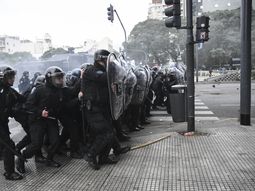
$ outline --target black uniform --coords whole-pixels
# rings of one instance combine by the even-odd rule
[[[20,93],[24,93],[26,91],[30,88],[30,83],[29,74],[28,72],[24,72],[23,75],[19,81],[19,83],[18,88]]]
[[[9,120],[7,118],[13,116],[13,112],[12,109],[15,104],[19,102],[23,102],[24,100],[22,96],[17,92],[15,90],[8,86],[4,86],[3,84],[0,84],[0,139],[14,149],[15,149],[15,145],[13,141],[11,140],[10,135],[8,124]],[[15,180],[23,178],[19,174],[15,173],[14,166],[15,168],[14,161],[14,154],[8,148],[4,147],[3,148],[3,155],[5,174],[6,179]]]
[[[99,161],[95,161],[97,156],[100,156],[103,160],[108,157],[109,152],[112,146],[114,138],[113,129],[111,122],[111,117],[109,101],[109,95],[107,81],[107,77],[105,68],[98,64],[89,67],[84,73],[83,77],[82,88],[84,96],[84,100],[86,104],[86,117],[88,122],[89,128],[89,133],[92,140],[91,146],[88,152],[88,156],[91,157],[95,164]]]
[[[27,109],[33,114],[29,117],[30,128],[31,144],[23,152],[24,158],[30,158],[40,149],[43,144],[44,135],[47,133],[50,143],[50,147],[49,147],[47,159],[51,161],[59,143],[59,128],[58,124],[57,119],[59,113],[60,105],[63,99],[62,90],[55,87],[49,84],[44,85],[38,88],[30,95],[26,104]],[[45,118],[41,117],[41,114],[44,109],[47,109],[51,118]]]
[[[82,136],[81,125],[80,127],[81,120],[80,103],[77,96],[79,92],[80,88],[80,81],[79,79],[73,87],[67,87],[63,88],[63,93],[64,97],[63,102],[61,109],[60,117],[59,119],[63,127],[63,128],[60,139],[61,145],[63,145],[70,137],[70,141],[71,157],[74,158],[82,158],[82,154],[80,151],[80,146],[79,148],[82,138],[81,134]]]
[[[20,103],[15,106],[15,110],[17,110],[18,111],[14,113],[14,116],[13,116],[16,121],[20,123],[23,129],[26,133],[26,134],[16,145],[16,150],[19,152],[24,148],[31,143],[30,127],[29,122],[29,113],[26,108],[24,103],[20,104]],[[44,163],[46,159],[47,158],[44,158],[40,149],[35,155],[35,162]],[[26,100],[31,93],[32,92],[37,88],[38,88],[43,85],[41,84],[37,84],[35,87],[31,86],[23,95]]]
[[[31,144],[26,147],[22,154],[26,158],[30,158],[40,149],[43,144],[44,139],[44,135],[47,135],[50,144],[47,150],[47,161],[45,165],[55,167],[60,167],[60,164],[54,161],[53,162],[53,157],[59,145],[59,132],[58,119],[60,111],[60,106],[63,100],[63,78],[64,74],[62,69],[56,66],[52,66],[47,69],[45,76],[46,84],[36,89],[30,95],[26,103],[26,107],[31,114],[29,118],[30,130],[31,140]],[[18,165],[17,170],[22,173],[26,172],[25,171],[24,162],[18,159]],[[45,116],[45,112],[48,112],[48,117]],[[44,112],[44,118],[42,115]]]

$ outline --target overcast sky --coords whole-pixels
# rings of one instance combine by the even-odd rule
[[[0,30],[0,35],[13,35],[18,36],[23,39],[28,39],[33,41],[37,38],[42,38],[46,32],[51,35],[53,41],[53,45],[57,46],[66,45],[75,46],[83,43],[84,39],[92,39],[99,40],[107,36],[113,40],[115,48],[119,46],[124,40],[124,33],[116,16],[115,17],[114,24],[107,20],[107,7],[111,3],[117,11],[127,31],[127,36],[138,22],[146,20],[148,11],[148,7],[151,0],[0,0],[0,21],[1,25]]]

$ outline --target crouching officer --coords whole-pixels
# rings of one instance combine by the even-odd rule
[[[94,55],[94,65],[90,66],[84,71],[82,79],[82,88],[81,88],[86,106],[86,116],[89,128],[89,133],[91,140],[91,145],[88,151],[88,160],[89,164],[93,169],[97,170],[100,168],[99,164],[112,163],[117,163],[108,157],[111,148],[114,140],[114,136],[113,129],[111,122],[111,117],[108,88],[106,70],[107,59],[110,52],[106,50],[97,50]]]
[[[60,111],[60,106],[62,102],[63,98],[63,94],[62,89],[64,85],[64,73],[62,69],[56,66],[52,66],[47,69],[45,74],[46,84],[35,89],[30,95],[26,103],[26,107],[31,114],[29,118],[30,128],[31,143],[25,149],[22,154],[25,158],[30,158],[40,150],[43,143],[44,137],[46,133],[50,144],[48,148],[47,159],[46,165],[53,167],[60,167],[59,163],[53,160],[53,157],[59,145],[59,128],[57,119],[59,115]],[[17,170],[22,173],[25,173],[25,168],[24,163],[20,158],[17,162]]]
[[[17,92],[12,88],[15,78],[16,73],[12,67],[8,66],[0,66],[0,136],[1,142],[3,142],[7,145],[3,145],[3,153],[4,167],[5,171],[4,175],[7,180],[19,180],[23,178],[21,175],[16,172],[15,171],[14,154],[12,150],[15,150],[15,145],[13,141],[12,141],[10,137],[10,133],[8,125],[9,119],[8,121],[8,117],[12,116],[12,109],[14,105],[18,102],[22,102],[23,101],[23,97]]]

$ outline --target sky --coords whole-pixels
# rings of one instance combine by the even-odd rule
[[[33,41],[37,38],[42,38],[46,32],[47,33],[51,34],[53,46],[61,46],[65,45],[70,46],[75,46],[82,45],[85,40],[88,39],[100,40],[105,37],[109,37],[113,40],[113,44],[115,48],[119,47],[124,40],[124,32],[116,16],[114,22],[112,24],[107,18],[107,8],[111,3],[117,11],[125,27],[128,36],[131,31],[136,24],[147,19],[148,9],[151,0],[0,0],[0,21],[1,25],[0,30],[0,35],[9,35],[18,36],[22,39],[28,39]]]

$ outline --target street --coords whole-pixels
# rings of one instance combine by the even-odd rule
[[[195,92],[196,98],[197,98],[203,101],[205,105],[209,108],[209,110],[213,112],[215,116],[222,119],[223,118],[239,118],[240,116],[239,109],[240,111],[240,82],[233,82],[231,83],[209,83],[211,84],[199,83],[195,84]],[[253,80],[251,87],[251,118],[255,118],[255,83]]]

